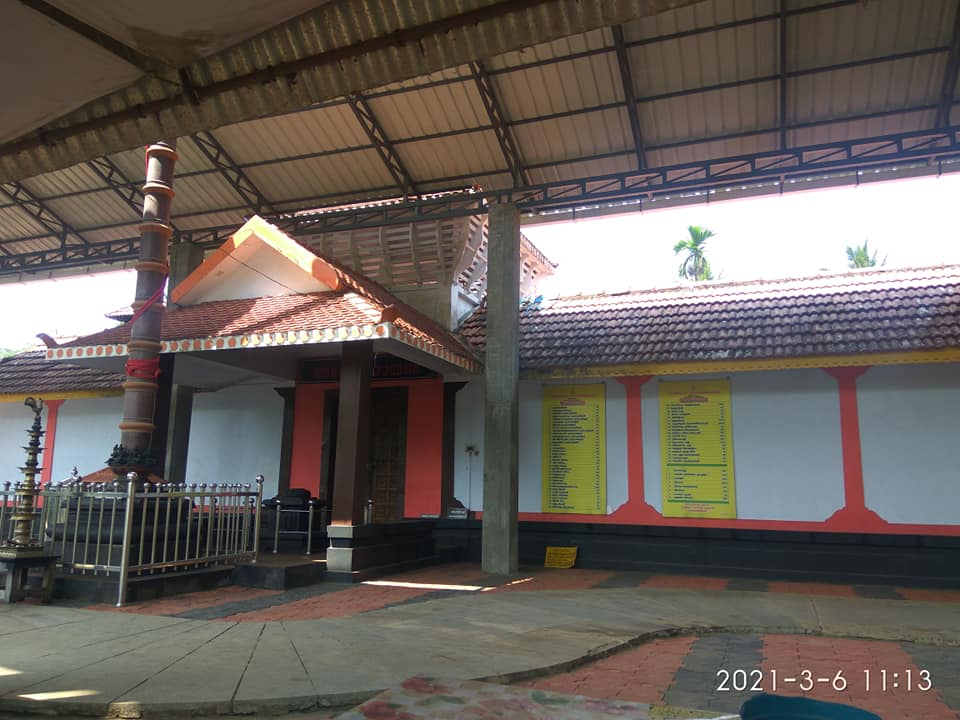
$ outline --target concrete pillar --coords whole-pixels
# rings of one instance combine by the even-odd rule
[[[164,479],[168,482],[179,484],[186,482],[186,473],[194,391],[192,387],[177,384],[173,384],[170,390],[170,395],[165,454],[164,471]]]
[[[342,343],[336,448],[336,460],[334,474],[332,525],[362,525],[365,507],[369,492],[369,465],[371,382],[373,359],[372,341],[351,341]]]
[[[486,331],[484,443],[482,567],[486,573],[509,574],[516,572],[518,564],[518,425],[520,234],[519,208],[512,204],[491,205],[489,212]]]
[[[167,303],[170,304],[170,295],[174,288],[178,285],[202,263],[204,258],[203,249],[194,243],[187,241],[183,241],[170,246],[169,253],[170,263],[169,277],[167,285]]]

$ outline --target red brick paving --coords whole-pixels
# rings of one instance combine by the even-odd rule
[[[497,587],[496,591],[529,591],[552,590],[572,590],[589,589],[613,575],[614,571],[592,570],[587,569],[551,570],[539,569],[529,573],[530,580],[523,578]]]
[[[330,592],[260,610],[234,614],[220,619],[226,621],[253,621],[257,622],[299,620],[346,617],[400,603],[435,591],[428,588],[411,588],[365,585],[360,584],[343,590]]]
[[[850,704],[878,714],[883,718],[919,720],[956,720],[957,714],[944,702],[936,688],[935,678],[931,691],[923,692],[915,688],[908,692],[902,685],[898,688],[888,687],[885,693],[881,685],[881,671],[899,672],[901,681],[907,669],[911,670],[915,680],[921,677],[920,670],[899,643],[788,635],[765,635],[764,639],[762,668],[765,683],[769,682],[775,669],[779,681],[776,690],[777,694],[805,696],[820,700]],[[809,670],[813,678],[834,678],[839,670],[848,684],[840,691],[828,683],[814,683],[811,691],[805,692],[796,684],[782,682],[785,677],[800,677],[804,670]],[[870,671],[871,683],[867,689],[865,670]]]
[[[539,679],[522,685],[543,690],[601,698],[611,698],[655,704],[662,703],[664,695],[695,640],[695,635],[675,638],[657,639],[632,649],[626,650],[572,671]]]
[[[960,603],[960,590],[931,589],[911,588],[897,588],[897,592],[906,600],[917,601]]]
[[[724,578],[699,576],[665,575],[655,575],[647,579],[641,586],[646,587],[700,590],[726,590],[730,579]]]
[[[211,607],[228,603],[265,597],[279,594],[283,591],[235,586],[228,586],[208,591],[203,591],[129,604],[121,608],[105,604],[89,606],[87,609],[102,611],[124,612],[154,615],[174,615],[192,610]]]
[[[231,615],[229,619],[259,621],[270,619],[281,620],[299,618],[342,617],[406,601],[443,588],[428,586],[459,585],[496,586],[495,591],[527,591],[589,589],[616,575],[615,571],[583,569],[578,568],[567,570],[536,568],[528,569],[514,581],[510,582],[484,574],[477,563],[452,563],[445,565],[428,567],[385,577],[384,582],[421,583],[426,587],[411,588],[359,585],[264,609]],[[175,615],[234,602],[279,595],[281,591],[230,586],[213,590],[131,604],[119,611],[158,615]],[[659,574],[646,579],[639,587],[690,589],[714,592],[726,590],[730,581],[726,578]],[[859,597],[852,585],[842,584],[771,581],[767,583],[768,591],[839,597]],[[922,601],[960,603],[960,590],[895,588],[904,599]],[[94,605],[91,609],[106,611],[117,611],[112,605]]]
[[[768,592],[796,593],[806,595],[820,595],[842,597],[859,597],[853,587],[849,585],[837,584],[782,581],[769,581],[768,586]]]

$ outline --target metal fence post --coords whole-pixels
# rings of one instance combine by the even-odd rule
[[[253,544],[254,556],[253,563],[256,563],[258,555],[260,539],[262,514],[262,500],[264,481],[264,475],[258,474],[255,479],[257,486],[257,493],[255,509],[255,526]]]
[[[136,472],[129,472],[127,476],[128,485],[127,504],[125,509],[122,553],[119,577],[117,607],[123,607],[126,602],[127,588],[131,553],[132,549],[132,538],[134,511],[134,506],[138,476]]]

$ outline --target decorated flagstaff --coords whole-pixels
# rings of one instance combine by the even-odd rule
[[[168,272],[168,242],[171,235],[170,214],[174,195],[173,184],[174,169],[177,157],[175,140],[164,140],[150,145],[146,152],[146,181],[143,187],[144,196],[139,257],[136,267],[137,278],[130,340],[127,345],[128,357],[125,367],[123,418],[119,426],[121,436],[119,445],[115,446],[108,463],[120,478],[130,471],[136,471],[145,475],[158,466],[159,458],[150,443],[154,429],[154,413],[158,386],[161,327],[164,309],[163,294]]]

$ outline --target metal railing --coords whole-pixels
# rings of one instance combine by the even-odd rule
[[[50,552],[59,555],[61,573],[118,577],[117,607],[125,605],[128,585],[131,578],[256,560],[260,532],[263,477],[258,475],[255,484],[142,484],[135,473],[129,473],[127,483],[96,484],[73,481],[45,485],[42,490],[40,515],[33,528]],[[4,528],[7,506],[5,501],[0,511],[0,530]]]

